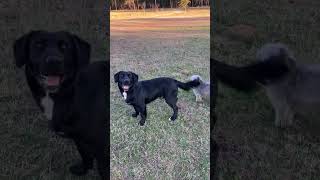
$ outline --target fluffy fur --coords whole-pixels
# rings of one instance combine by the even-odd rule
[[[239,90],[248,91],[256,89],[257,85],[261,86],[265,89],[269,99],[274,107],[275,113],[275,125],[278,127],[286,127],[292,125],[293,121],[295,115],[301,115],[312,119],[312,117],[319,117],[320,95],[320,64],[299,64],[285,45],[277,43],[264,45],[257,53],[257,62],[246,66],[241,67],[231,66],[213,59],[211,60],[215,67],[215,72],[218,79],[230,86]]]
[[[142,127],[145,123],[147,114],[147,110],[146,105],[151,102],[160,97],[164,98],[166,102],[173,110],[173,114],[170,118],[171,122],[177,119],[178,113],[178,108],[176,104],[178,99],[177,97],[178,93],[178,88],[185,90],[190,90],[190,89],[199,85],[199,81],[195,80],[184,83],[171,78],[163,77],[147,80],[142,81],[138,81],[138,75],[132,72],[119,71],[114,76],[115,83],[118,83],[119,90],[121,94],[125,99],[126,103],[131,105],[135,108],[135,113],[131,115],[136,118],[140,113],[141,119],[139,123]]]
[[[194,88],[193,87],[193,92],[196,98],[196,102],[204,102],[202,101],[210,102],[210,82],[206,82],[200,77],[202,76],[196,75],[192,75],[190,78],[191,81],[198,80],[200,83],[200,85]]]

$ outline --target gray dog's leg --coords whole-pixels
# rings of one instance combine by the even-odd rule
[[[286,93],[283,93],[280,89],[274,88],[267,88],[267,93],[272,104],[274,108],[275,112],[275,126],[283,128],[292,125],[294,116],[294,113],[288,101],[287,100]]]
[[[193,89],[193,92],[196,97],[196,102],[202,102],[203,100],[199,92],[197,91],[199,90]]]

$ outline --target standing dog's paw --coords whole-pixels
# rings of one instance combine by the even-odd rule
[[[145,122],[143,121],[139,121],[139,125],[142,126],[144,126]]]
[[[170,116],[169,121],[175,121],[177,119],[173,117],[171,117]]]
[[[78,163],[73,165],[69,168],[69,169],[72,174],[79,176],[85,175],[88,171],[88,170],[92,168],[93,167],[88,167],[86,166],[82,163]]]

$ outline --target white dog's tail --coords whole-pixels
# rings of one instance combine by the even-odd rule
[[[246,66],[239,67],[230,65],[216,60],[212,58],[210,59],[213,66],[213,70],[218,80],[222,81],[223,83],[239,90],[247,91],[254,90],[258,87],[258,83],[265,85],[269,84],[277,80],[285,75],[294,68],[295,64],[294,58],[289,52],[285,46],[281,44],[267,44],[257,51],[257,57],[258,62],[250,64]]]

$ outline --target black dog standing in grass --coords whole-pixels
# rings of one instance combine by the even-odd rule
[[[16,66],[20,68],[25,65],[25,72],[28,84],[36,102],[49,121],[49,128],[59,135],[65,137],[73,139],[82,158],[82,162],[76,164],[70,167],[70,171],[76,175],[85,175],[89,169],[93,168],[93,162],[96,158],[98,169],[102,179],[107,179],[107,169],[109,164],[107,161],[107,113],[107,102],[106,98],[107,86],[107,79],[106,75],[109,67],[107,61],[102,61],[89,64],[90,60],[90,45],[78,37],[67,32],[57,32],[33,31],[18,39],[14,45],[14,53]]]
[[[172,121],[176,120],[178,113],[178,108],[176,104],[178,99],[177,97],[178,93],[178,88],[185,90],[189,90],[192,88],[196,87],[201,83],[197,80],[191,81],[184,83],[171,78],[163,77],[138,82],[138,75],[132,72],[119,71],[114,76],[115,83],[117,83],[120,91],[126,102],[134,107],[135,113],[131,115],[136,118],[140,113],[141,119],[139,123],[142,127],[145,123],[147,113],[146,104],[151,102],[160,97],[163,97],[168,105],[173,109],[173,115],[168,119]]]

